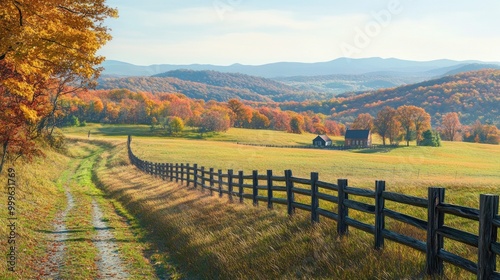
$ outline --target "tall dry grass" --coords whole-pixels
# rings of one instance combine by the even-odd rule
[[[338,237],[335,232],[336,224],[326,219],[315,225],[311,225],[308,213],[298,212],[294,217],[288,217],[283,210],[268,210],[263,207],[254,207],[249,204],[230,203],[226,197],[220,198],[170,182],[163,181],[141,172],[128,164],[125,143],[102,155],[97,167],[96,176],[106,192],[121,202],[134,215],[139,218],[143,226],[149,230],[150,236],[161,248],[159,254],[172,261],[179,267],[179,278],[210,279],[417,279],[425,278],[423,273],[425,260],[424,255],[412,249],[387,241],[384,249],[379,251],[373,250],[373,236],[352,229],[348,237]],[[446,279],[471,279],[473,275],[454,268],[446,268]],[[398,231],[409,234],[414,231],[408,226],[399,226]]]
[[[17,256],[17,262],[15,266],[15,272],[8,271],[5,257],[0,262],[0,279],[36,279],[43,267],[43,259],[48,249],[48,243],[46,239],[47,233],[53,230],[53,221],[57,210],[66,207],[66,201],[62,186],[66,181],[69,175],[65,170],[67,170],[70,159],[52,150],[48,147],[43,147],[47,157],[36,158],[31,164],[20,159],[14,162],[7,162],[4,170],[0,175],[0,183],[3,190],[0,195],[0,218],[1,222],[0,231],[0,252],[5,256],[9,248],[14,245]],[[7,207],[8,200],[7,191],[7,168],[15,168],[16,178],[15,209],[17,219],[15,244],[8,244],[8,235],[10,235],[7,218],[9,214]]]

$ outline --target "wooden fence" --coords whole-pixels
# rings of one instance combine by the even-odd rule
[[[240,202],[250,198],[255,206],[262,200],[271,209],[275,203],[285,205],[289,215],[293,215],[296,208],[311,212],[311,222],[319,222],[321,216],[337,221],[337,234],[346,236],[350,226],[374,235],[374,249],[381,249],[386,239],[405,245],[422,252],[426,255],[426,273],[430,275],[439,275],[443,273],[443,261],[460,267],[477,275],[477,279],[500,279],[500,274],[496,270],[496,255],[500,253],[500,245],[497,241],[497,231],[500,226],[500,219],[498,215],[499,195],[480,195],[480,209],[472,208],[449,204],[444,201],[445,188],[428,188],[428,198],[422,198],[386,191],[384,181],[376,181],[374,190],[351,187],[346,179],[340,179],[335,183],[319,181],[318,173],[312,172],[309,178],[294,177],[291,170],[285,170],[283,176],[277,175],[270,169],[264,175],[254,171],[250,174],[228,170],[226,174],[221,170],[208,169],[202,166],[179,163],[155,163],[142,160],[136,157],[130,148],[131,140],[129,135],[128,142],[128,153],[131,163],[144,172],[168,180],[209,191],[211,195],[216,192],[221,198],[225,193],[232,202],[235,198]],[[444,237],[478,248],[478,259],[477,263],[448,251],[444,249]],[[385,228],[387,217],[426,231],[426,242]],[[478,222],[478,235],[453,228],[445,225],[445,214],[461,217]],[[427,209],[427,220],[422,219],[392,210],[385,206],[385,201],[392,201],[416,207]],[[374,223],[370,224],[353,219],[349,214],[350,209],[357,210],[374,216]],[[330,202],[337,205],[336,210],[321,208],[320,201]],[[310,203],[306,204],[296,201],[295,195],[307,196]],[[373,199],[373,204],[356,201],[353,197],[366,197]]]

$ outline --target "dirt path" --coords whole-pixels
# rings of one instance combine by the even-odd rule
[[[71,210],[75,205],[73,197],[69,189],[68,185],[64,185],[64,188],[67,204],[66,208],[56,216],[54,223],[54,231],[50,234],[53,234],[51,242],[48,247],[48,253],[47,260],[43,267],[43,272],[42,270],[41,275],[50,279],[60,279],[59,272],[60,274],[61,267],[64,262],[65,252],[66,246],[65,242],[69,239],[70,232],[66,228],[65,220]]]
[[[68,222],[72,219],[75,219],[75,211],[79,211],[82,209],[89,209],[89,212],[81,212],[79,218],[84,219],[91,229],[88,239],[90,241],[87,246],[94,246],[97,252],[94,269],[97,275],[94,279],[127,279],[129,276],[121,259],[119,247],[112,231],[113,229],[108,226],[101,208],[94,197],[90,197],[92,188],[86,184],[82,185],[83,176],[90,176],[88,172],[83,172],[88,167],[82,167],[82,161],[73,163],[72,166],[78,166],[75,170],[71,171],[63,186],[66,201],[66,205],[65,209],[56,214],[53,231],[47,231],[47,238],[49,242],[47,248],[47,254],[43,261],[42,267],[40,273],[40,279],[62,279],[67,278],[68,272],[76,270],[74,267],[64,267],[75,261],[78,263],[79,256],[72,255],[71,257],[67,252],[75,244],[70,242],[83,242],[81,235],[82,231],[90,229],[82,228],[81,222]],[[79,276],[75,275],[75,279],[83,276]]]
[[[97,262],[99,279],[127,279],[128,274],[125,270],[119,255],[119,251],[113,234],[103,219],[103,214],[97,202],[93,198],[92,202],[93,216],[93,223],[94,227],[97,232],[97,236],[94,237],[93,241],[99,252],[99,258]]]

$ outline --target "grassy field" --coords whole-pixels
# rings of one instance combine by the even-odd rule
[[[141,217],[146,227],[156,233],[158,243],[163,244],[172,255],[162,253],[158,255],[176,261],[184,271],[206,276],[213,272],[224,278],[246,278],[242,275],[252,275],[258,278],[271,275],[288,278],[330,278],[334,275],[344,278],[354,277],[386,279],[419,277],[423,267],[423,256],[416,252],[390,242],[382,253],[371,250],[372,238],[356,230],[346,239],[339,243],[334,231],[334,223],[324,223],[312,228],[304,212],[291,220],[284,215],[284,211],[269,211],[247,205],[228,204],[226,199],[221,200],[183,189],[174,184],[166,184],[136,171],[128,166],[123,146],[104,159],[97,177],[102,179],[102,185],[116,198],[123,202],[132,213]],[[292,169],[295,176],[308,177],[310,172],[319,172],[321,181],[335,182],[339,178],[347,178],[351,186],[373,188],[375,180],[386,180],[388,190],[425,197],[429,186],[447,187],[446,202],[478,208],[479,193],[498,193],[500,185],[500,146],[452,142],[444,142],[441,148],[420,147],[416,146],[384,149],[341,151],[255,147],[236,144],[242,142],[255,144],[296,145],[308,144],[315,135],[294,135],[280,132],[231,129],[226,133],[211,135],[204,139],[155,136],[147,126],[109,126],[93,125],[91,138],[124,143],[126,134],[134,134],[132,147],[137,156],[147,160],[159,162],[197,163],[208,168],[243,170],[247,173],[253,170],[264,171],[271,168],[277,174],[286,169]],[[447,240],[445,248],[473,260],[477,254],[474,248]],[[447,224],[477,234],[477,225],[460,218],[447,219]],[[399,232],[422,239],[425,234],[405,225],[389,222],[388,227]],[[470,274],[448,265],[445,276],[450,279],[474,278]],[[392,209],[425,218],[426,213],[407,206],[394,204],[387,204]],[[88,129],[72,128],[65,131],[73,137],[87,138]],[[366,217],[353,211],[352,216],[363,221]],[[254,236],[266,236],[257,242]],[[238,255],[243,251],[250,252],[242,256]],[[295,246],[286,240],[294,240]],[[400,271],[392,270],[399,265]],[[261,254],[268,257],[261,260]]]
[[[70,135],[86,138],[88,130],[92,131],[91,139],[124,139],[128,134],[137,135],[134,139],[133,148],[138,156],[152,161],[165,162],[194,163],[208,167],[249,171],[272,169],[278,172],[291,168],[297,175],[308,176],[309,172],[320,172],[320,180],[335,180],[339,178],[348,178],[352,184],[373,187],[373,180],[387,180],[389,187],[400,187],[438,185],[448,187],[494,187],[500,185],[500,146],[457,142],[443,142],[443,146],[438,148],[413,146],[407,147],[343,151],[278,148],[278,149],[240,145],[236,143],[244,143],[282,145],[308,145],[315,135],[309,134],[299,135],[273,131],[260,130],[231,129],[226,133],[221,133],[203,139],[162,137],[154,136],[147,126],[129,126],[93,125],[88,127],[68,129],[64,131]],[[341,138],[333,138],[340,142]]]
[[[335,224],[326,222],[315,225],[311,224],[306,213],[300,213],[290,218],[282,211],[270,211],[263,207],[253,207],[248,204],[228,203],[227,198],[223,199],[184,187],[149,176],[128,165],[125,145],[104,154],[97,168],[97,175],[105,191],[125,205],[133,215],[139,216],[143,224],[151,233],[150,239],[165,249],[159,255],[174,262],[179,269],[178,277],[184,279],[384,279],[397,279],[421,277],[424,259],[422,254],[394,243],[387,244],[383,251],[373,251],[369,236],[355,230],[348,238],[340,238],[335,233]],[[449,274],[456,280],[460,272],[452,269]]]
[[[442,147],[403,147],[344,151],[255,147],[237,144],[243,143],[279,145],[308,145],[315,136],[311,134],[294,134],[265,130],[231,129],[227,132],[214,135],[203,139],[160,137],[154,137],[148,126],[131,126],[93,125],[88,127],[66,129],[65,134],[86,138],[88,130],[92,131],[91,139],[108,139],[122,140],[129,134],[134,135],[133,148],[137,155],[148,160],[160,162],[197,163],[204,166],[224,170],[229,169],[249,171],[254,170],[264,171],[270,169],[279,172],[289,168],[301,176],[307,176],[311,172],[319,172],[321,180],[335,180],[339,178],[346,178],[356,185],[373,187],[373,180],[386,180],[390,187],[422,186],[437,185],[448,187],[500,187],[500,146],[457,142],[444,142]],[[340,143],[341,137],[333,138]]]

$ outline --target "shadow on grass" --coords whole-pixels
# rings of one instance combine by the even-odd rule
[[[391,151],[396,149],[403,148],[403,146],[378,146],[380,147],[372,148],[354,149],[350,150],[351,152],[356,153],[369,154],[382,153],[386,153],[391,152]]]
[[[213,132],[201,133],[195,128],[189,128],[185,129],[181,132],[176,134],[172,134],[161,128],[157,128],[152,131],[150,127],[143,125],[144,126],[130,125],[120,125],[118,126],[115,125],[111,126],[105,126],[94,129],[93,133],[97,133],[106,136],[126,136],[130,135],[134,136],[157,137],[175,138],[186,139],[192,139],[197,140],[208,139],[218,135],[217,133]]]

